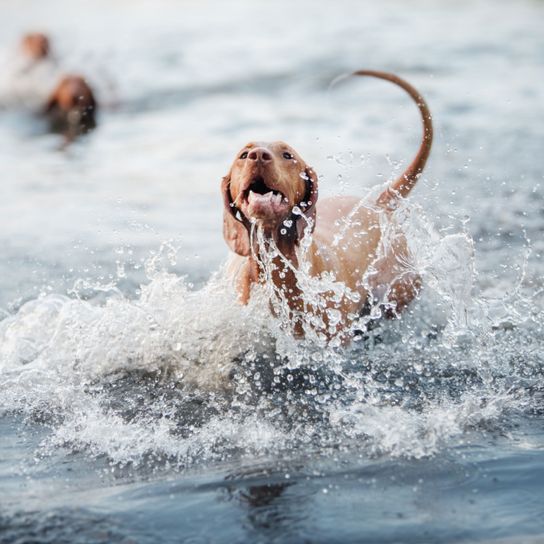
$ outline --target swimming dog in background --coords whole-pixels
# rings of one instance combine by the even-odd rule
[[[378,71],[362,70],[353,75],[381,78],[394,83],[406,91],[417,104],[423,121],[423,138],[418,153],[405,171],[371,202],[362,203],[361,198],[353,196],[331,197],[318,201],[318,178],[315,172],[292,147],[282,142],[252,142],[240,150],[222,184],[224,207],[223,235],[230,249],[235,253],[229,267],[241,303],[248,304],[252,285],[259,282],[272,284],[271,306],[274,310],[274,297],[285,300],[295,336],[303,336],[308,314],[318,318],[318,329],[327,339],[339,335],[344,337],[363,312],[378,304],[386,317],[397,317],[417,295],[421,287],[421,278],[411,265],[410,254],[405,236],[400,231],[387,245],[382,242],[384,222],[395,223],[393,215],[400,201],[408,195],[420,176],[430,153],[433,136],[431,117],[427,104],[418,91],[407,82],[392,74]],[[330,278],[345,285],[351,295],[339,298],[330,291],[320,303],[304,292],[305,282],[300,280],[300,268],[303,264],[306,273],[315,278]],[[302,250],[300,241],[307,237]],[[267,253],[273,257],[266,262]]]
[[[29,33],[24,36],[21,41],[21,49],[26,57],[36,62],[46,58],[50,57],[50,45],[49,38],[44,34],[40,32],[32,32],[34,33]]]
[[[94,128],[96,123],[97,102],[93,91],[85,78],[79,75],[65,74],[60,77],[56,74],[57,83],[53,86],[45,80],[40,85],[46,87],[46,98],[41,100],[40,108],[48,121],[51,130],[62,134],[69,140]],[[56,63],[53,58],[50,40],[44,33],[34,32],[25,35],[21,41],[21,50],[28,62],[25,68],[27,73],[51,62]],[[36,95],[44,95],[44,89],[35,89]],[[40,83],[36,78],[34,85],[39,87]]]
[[[44,110],[52,130],[64,134],[68,139],[72,139],[78,135],[83,134],[96,127],[96,118],[97,104],[92,90],[83,77],[75,75],[70,75],[62,78],[50,96]]]

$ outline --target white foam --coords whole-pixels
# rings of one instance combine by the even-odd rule
[[[367,347],[345,347],[308,333],[306,340],[296,340],[290,332],[288,312],[276,305],[276,318],[270,312],[267,289],[256,289],[248,306],[240,306],[223,268],[200,289],[193,289],[186,280],[164,270],[162,251],[147,262],[148,280],[133,299],[123,295],[113,286],[95,286],[102,296],[86,300],[78,296],[48,295],[25,303],[18,312],[0,321],[0,406],[3,411],[18,411],[30,417],[52,418],[52,433],[43,445],[43,452],[62,446],[108,455],[114,463],[139,463],[149,455],[176,459],[180,465],[224,456],[233,450],[257,453],[297,448],[300,444],[317,449],[333,444],[355,447],[370,454],[425,456],[459,439],[469,430],[499,419],[502,413],[524,405],[526,398],[496,378],[508,373],[513,384],[521,377],[507,365],[512,352],[507,336],[495,338],[500,349],[487,342],[492,332],[484,298],[477,297],[471,239],[464,233],[442,236],[435,232],[417,208],[402,211],[402,221],[409,238],[419,240],[412,250],[415,266],[423,275],[425,286],[422,297],[402,320],[383,324],[378,333],[383,342],[368,341]],[[252,395],[260,377],[257,362],[284,361],[289,372],[301,371],[308,379],[302,389],[284,389]],[[350,294],[331,278],[310,278],[303,264],[298,271],[310,297],[338,291],[339,299]],[[337,377],[324,387],[319,372]],[[422,385],[408,386],[412,375],[417,375]],[[129,376],[131,381],[123,390],[121,378]],[[314,325],[309,317],[305,327],[310,333]],[[189,401],[200,394],[196,407]],[[444,378],[445,371],[453,372],[451,379]]]

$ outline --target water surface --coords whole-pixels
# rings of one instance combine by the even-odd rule
[[[3,4],[0,26],[0,161],[3,166],[0,230],[0,541],[13,542],[539,542],[544,538],[543,233],[542,148],[544,144],[542,2],[500,2],[397,2],[290,3],[137,1],[76,4],[58,0],[42,3],[27,0]],[[411,196],[405,223],[425,285],[423,296],[400,321],[386,323],[346,350],[294,341],[269,314],[262,299],[240,309],[220,271],[227,253],[221,234],[222,205],[218,187],[236,151],[250,139],[283,139],[293,145],[320,175],[320,194],[365,194],[394,177],[414,154],[420,138],[417,110],[403,92],[381,81],[361,80],[329,85],[338,76],[362,67],[396,71],[423,92],[431,108],[437,135],[428,169]],[[51,33],[59,69],[86,73],[102,104],[98,130],[65,149],[31,112],[42,91],[30,97],[13,78],[13,59],[19,34],[34,27]]]

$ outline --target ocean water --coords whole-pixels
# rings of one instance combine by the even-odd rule
[[[203,542],[544,543],[544,194],[543,190],[544,92],[541,82],[544,65],[544,4],[539,1],[365,1],[320,2],[102,1],[87,2],[7,0],[0,7],[0,439],[0,542]],[[320,175],[320,195],[369,194],[397,175],[417,151],[421,132],[417,110],[401,90],[383,81],[336,78],[362,68],[384,69],[405,77],[423,93],[431,108],[436,135],[430,163],[400,214],[424,287],[421,297],[399,321],[385,322],[348,346],[327,345],[318,338],[295,341],[270,314],[265,293],[257,293],[248,307],[239,307],[223,272],[228,250],[222,238],[220,182],[237,150],[249,140],[285,140],[298,150]],[[49,134],[34,111],[62,72],[84,73],[96,90],[101,105],[97,130],[66,148],[58,135]],[[21,75],[17,47],[22,32],[44,30],[51,35],[56,60],[38,73]]]

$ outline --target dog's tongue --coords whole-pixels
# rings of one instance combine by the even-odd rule
[[[264,194],[255,193],[250,190],[248,197],[248,202],[250,210],[254,216],[272,216],[282,212],[285,205],[282,201],[282,195],[278,193],[275,194],[271,191]]]

